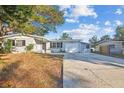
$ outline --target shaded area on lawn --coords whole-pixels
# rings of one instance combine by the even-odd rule
[[[14,70],[16,70],[18,68],[19,64],[19,62],[14,62],[16,63],[13,63],[2,68],[2,70],[0,72],[0,87],[14,87],[12,86],[11,85],[9,81],[10,78],[11,80],[11,76],[15,75]]]
[[[9,54],[2,57],[1,56],[1,61],[3,61],[4,62],[0,64],[0,87],[24,87],[22,88],[28,87],[32,88],[37,87],[35,88],[48,87],[62,87],[62,61],[63,57],[61,56],[56,56],[44,54],[26,53],[22,53],[20,54]],[[7,58],[9,59],[4,59]]]

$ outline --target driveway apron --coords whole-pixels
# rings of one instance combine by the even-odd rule
[[[124,60],[116,58],[111,59],[113,58],[110,57],[109,59],[107,56],[103,56],[95,54],[87,53],[89,54],[80,54],[76,53],[78,54],[65,54],[63,64],[63,87],[66,88],[98,88],[98,87],[102,88],[107,87],[124,87],[124,66],[123,64]]]

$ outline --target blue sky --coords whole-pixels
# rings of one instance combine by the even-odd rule
[[[124,21],[124,6],[110,5],[103,5],[89,6],[79,5],[74,6],[70,5],[59,6],[61,11],[64,11],[64,15],[65,23],[62,25],[57,27],[57,33],[50,32],[50,33],[46,35],[46,37],[52,39],[56,39],[60,37],[64,32],[68,33],[72,38],[76,39],[80,39],[84,41],[84,42],[88,42],[89,38],[90,38],[94,35],[97,35],[99,39],[102,36],[107,34],[111,36],[111,37],[115,34],[115,30],[118,25],[123,25]]]

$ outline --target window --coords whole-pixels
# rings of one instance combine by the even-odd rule
[[[59,48],[60,47],[60,43],[57,43],[57,48]]]
[[[87,50],[89,48],[89,44],[87,44],[86,46]]]
[[[60,47],[62,48],[62,41],[61,44],[60,42],[61,46]]]
[[[124,42],[122,42],[122,46],[124,49]]]
[[[50,48],[52,48],[52,43],[50,43]]]
[[[56,43],[53,43],[52,46],[52,48],[56,48]]]
[[[25,46],[25,40],[16,40],[16,46],[19,47]]]
[[[53,48],[62,48],[62,42],[59,42],[55,43],[50,43],[50,47]]]
[[[109,45],[110,48],[115,48],[115,45]]]
[[[25,40],[22,40],[22,46],[25,46]]]
[[[58,42],[57,44],[57,48],[62,48],[62,42]]]
[[[15,40],[12,40],[12,46],[15,46]]]
[[[15,46],[15,40],[9,39],[6,41],[10,41],[12,44],[12,46]]]

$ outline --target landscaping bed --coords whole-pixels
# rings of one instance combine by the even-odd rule
[[[45,54],[27,53],[21,53],[17,54],[1,54],[0,57],[0,87],[10,87],[27,88],[53,88],[62,87],[62,70],[62,66],[63,56],[56,56]]]

